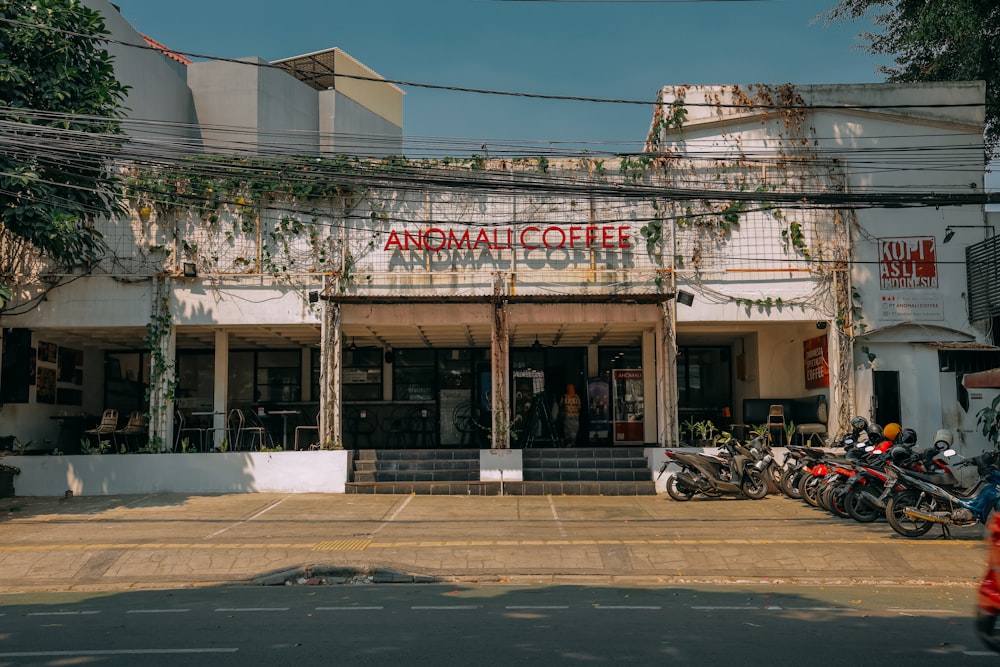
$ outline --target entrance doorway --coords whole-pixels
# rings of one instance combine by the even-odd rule
[[[880,425],[885,425],[891,423],[902,423],[901,414],[901,403],[898,371],[873,371],[873,416],[874,422]]]
[[[531,433],[519,432],[511,444],[517,448],[519,442],[528,443],[532,446],[589,446],[587,412],[584,408],[587,389],[586,375],[587,363],[587,348],[565,348],[540,346],[511,349],[512,392],[511,404],[514,408],[513,413],[514,424],[524,423]],[[560,401],[567,392],[570,385],[582,401],[576,435],[567,442],[565,411]]]
[[[678,412],[681,425],[710,422],[715,430],[728,430],[732,417],[732,356],[730,346],[689,346],[683,345],[678,347],[677,370],[678,400]]]

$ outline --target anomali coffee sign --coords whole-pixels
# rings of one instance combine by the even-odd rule
[[[935,237],[897,237],[879,239],[879,264],[880,284],[882,289],[938,288]]]
[[[431,252],[466,251],[494,251],[520,248],[527,251],[537,250],[578,249],[607,250],[631,248],[630,228],[626,226],[610,225],[553,226],[543,227],[531,225],[518,230],[508,228],[498,229],[460,230],[435,227],[413,231],[408,230],[400,231],[393,230],[389,233],[383,249],[387,251],[427,251]]]

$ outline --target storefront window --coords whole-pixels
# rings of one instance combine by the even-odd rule
[[[105,392],[104,407],[118,410],[119,414],[129,414],[134,410],[144,411],[148,410],[146,392],[149,381],[149,356],[146,351],[106,353],[105,357]]]
[[[301,352],[298,348],[290,350],[270,350],[257,352],[256,377],[255,387],[257,402],[266,403],[278,403],[297,402],[301,400]]]
[[[436,394],[435,377],[435,361],[434,350],[428,349],[395,350],[395,360],[393,366],[394,394],[395,400],[406,401],[429,401],[434,399]]]
[[[382,399],[382,348],[368,347],[360,347],[355,349],[345,349],[343,360],[342,383],[343,401],[378,401]]]

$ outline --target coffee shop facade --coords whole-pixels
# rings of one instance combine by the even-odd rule
[[[423,159],[345,157],[322,137],[338,136],[322,102],[329,94],[386,142],[401,125],[401,92],[384,82],[377,93],[341,88],[323,52],[276,63],[215,63],[192,76],[190,67],[154,49],[148,69],[134,74],[135,96],[186,96],[191,104],[130,104],[135,109],[174,109],[190,135],[190,156],[212,154],[212,170],[199,171],[198,159],[163,166],[140,159],[153,126],[132,115],[133,153],[122,160],[129,212],[121,219],[98,222],[109,251],[97,266],[62,269],[35,262],[33,274],[0,317],[4,333],[1,432],[51,452],[79,448],[79,430],[108,408],[150,415],[148,446],[164,452],[193,445],[179,437],[177,414],[189,425],[200,412],[208,449],[228,446],[227,416],[234,407],[262,414],[275,447],[418,448],[642,445],[662,449],[696,436],[694,425],[725,430],[744,421],[745,399],[822,397],[824,436],[837,434],[856,412],[874,417],[870,375],[880,370],[896,374],[898,386],[921,386],[920,396],[903,395],[895,417],[923,432],[966,424],[942,375],[941,351],[992,352],[982,322],[970,322],[965,302],[964,246],[987,237],[982,204],[950,205],[948,197],[983,188],[981,84],[663,88],[643,154],[565,159],[530,157]],[[929,145],[963,169],[908,169],[894,149]],[[583,398],[582,428],[569,443],[559,421],[560,398],[571,384]],[[885,206],[870,195],[940,192],[939,206]],[[231,107],[203,101],[244,91],[238,119],[201,129],[198,123]],[[237,152],[220,127],[253,126],[262,132]],[[952,246],[943,241],[948,226],[963,233]],[[312,132],[317,139],[304,151],[300,139]],[[214,181],[220,163],[232,170]],[[150,86],[162,74],[170,86]]]

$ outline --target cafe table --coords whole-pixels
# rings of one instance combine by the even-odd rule
[[[273,416],[282,416],[282,441],[283,449],[287,451],[288,421],[288,417],[291,415],[297,415],[301,414],[301,410],[269,410],[266,415]]]

